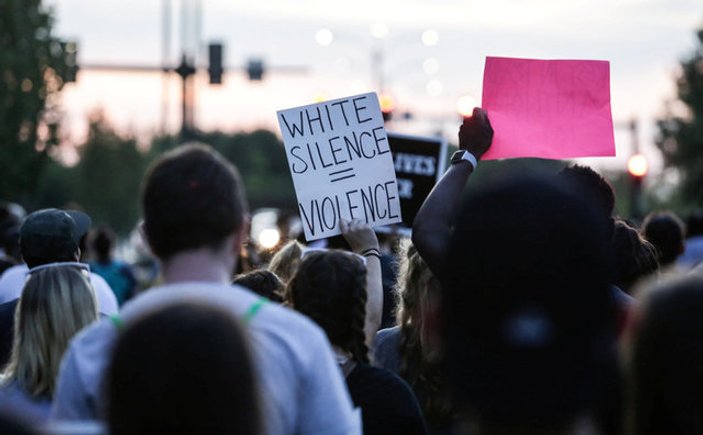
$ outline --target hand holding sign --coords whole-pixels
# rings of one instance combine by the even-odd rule
[[[489,114],[496,133],[493,145],[483,159],[493,159],[513,157],[538,157],[555,159],[591,156],[615,156],[612,115],[610,106],[609,63],[604,61],[556,60],[537,60],[487,57],[485,64],[482,106]]]
[[[340,220],[360,219],[371,225],[385,225],[400,222],[400,208],[395,173],[378,100],[374,92],[361,95],[295,108],[279,111],[278,117],[290,170],[292,175],[306,238],[309,241],[340,234]]]
[[[485,111],[477,107],[473,109],[472,116],[464,119],[459,131],[459,148],[467,151],[473,154],[476,159],[480,160],[492,144],[494,133],[492,126]]]
[[[353,220],[349,222],[341,218],[340,227],[342,235],[354,252],[361,253],[369,249],[379,249],[379,244],[378,239],[374,231],[369,225],[358,219]]]

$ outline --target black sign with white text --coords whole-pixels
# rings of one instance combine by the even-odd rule
[[[443,173],[445,168],[446,143],[443,139],[436,137],[409,136],[392,133],[387,134],[394,165],[398,188],[402,219],[401,227],[407,231],[412,228],[413,221],[423,202]]]

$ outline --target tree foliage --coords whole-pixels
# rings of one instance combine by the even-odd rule
[[[99,114],[91,119],[88,137],[85,143],[80,145],[80,160],[75,167],[66,167],[51,159],[41,177],[37,191],[31,201],[37,208],[52,207],[77,207],[85,210],[96,223],[108,224],[122,235],[134,229],[139,216],[139,189],[147,165],[160,154],[178,145],[171,137],[158,137],[153,140],[149,151],[141,151],[135,138],[118,134]],[[250,133],[199,133],[195,140],[213,146],[239,168],[251,208],[267,207],[295,209],[295,195],[288,169],[283,145],[274,133],[266,130],[258,130]]]
[[[198,132],[192,140],[210,145],[222,154],[236,166],[241,174],[251,208],[272,207],[296,209],[295,194],[282,142],[274,133],[268,130],[257,130],[250,132],[243,132],[232,134],[217,132]],[[151,151],[152,157],[176,146],[176,141],[170,137],[158,137],[152,142]]]
[[[681,177],[681,191],[683,198],[693,205],[702,206],[703,202],[703,29],[697,32],[698,45],[690,56],[681,62],[681,71],[676,83],[678,100],[687,108],[686,113],[678,115],[672,114],[658,121],[659,132],[656,142],[664,157],[665,166],[678,169]]]
[[[57,95],[63,84],[62,78],[68,69],[65,60],[63,47],[59,40],[52,35],[52,16],[43,6],[41,0],[1,0],[0,5],[0,166],[2,170],[0,178],[0,197],[24,202],[34,193],[38,179],[47,162],[50,149],[58,144],[58,134]]]
[[[139,188],[148,157],[139,150],[137,142],[133,137],[124,137],[115,132],[101,115],[91,117],[87,141],[80,145],[80,160],[75,167],[66,167],[55,161],[51,160],[42,175],[37,193],[33,201],[38,208],[51,207],[67,207],[84,209],[91,217],[95,223],[107,224],[120,233],[125,234],[135,227],[139,214],[138,205]]]

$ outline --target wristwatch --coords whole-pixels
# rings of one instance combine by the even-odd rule
[[[471,153],[465,150],[458,150],[452,155],[451,162],[452,165],[465,161],[469,162],[472,166],[472,169],[476,170],[477,164],[477,160],[475,156]]]

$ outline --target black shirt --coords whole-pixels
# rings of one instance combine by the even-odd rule
[[[345,379],[355,406],[361,408],[364,434],[368,435],[381,434],[427,434],[422,412],[412,390],[406,382],[392,372],[365,364],[358,364]]]

